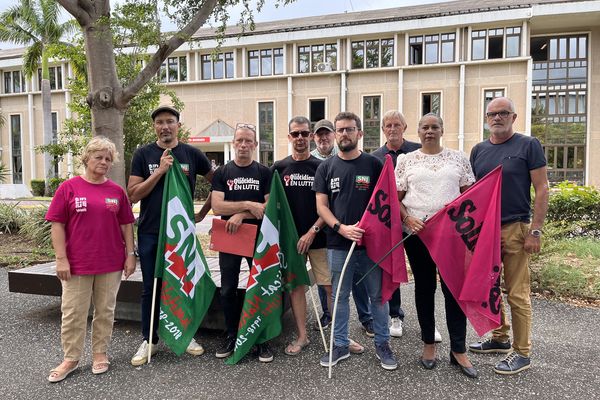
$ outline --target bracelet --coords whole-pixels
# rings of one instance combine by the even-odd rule
[[[130,256],[134,256],[135,254],[135,253],[133,250],[132,252],[128,252],[127,255]]]
[[[410,215],[407,214],[402,220],[403,223],[405,223],[408,217],[409,219]]]

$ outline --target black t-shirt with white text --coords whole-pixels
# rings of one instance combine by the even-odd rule
[[[367,206],[382,169],[383,165],[377,158],[362,152],[359,157],[352,160],[344,160],[336,155],[322,162],[317,170],[313,187],[314,192],[328,194],[329,208],[341,224],[352,225],[359,222]],[[327,229],[327,248],[340,249],[349,249],[352,242],[331,229]]]
[[[265,195],[269,194],[270,186],[271,172],[267,167],[254,161],[250,165],[243,167],[238,166],[233,160],[220,167],[215,172],[212,182],[212,191],[224,192],[224,201],[249,201],[261,203],[265,203]],[[256,219],[245,219],[243,223],[251,223],[256,225],[260,225],[260,220]],[[226,220],[231,216],[221,216],[221,219]]]
[[[197,175],[205,175],[210,172],[212,168],[210,162],[204,153],[191,145],[179,143],[171,150],[173,155],[178,161],[189,182],[192,195],[194,194]],[[138,233],[151,234],[159,234],[165,176],[164,174],[149,194],[141,200],[139,220]],[[160,164],[160,158],[165,151],[154,142],[136,149],[132,159],[131,175],[139,177],[147,180],[155,170],[159,168]]]
[[[310,230],[318,218],[315,194],[312,189],[315,173],[322,161],[313,156],[305,160],[295,161],[291,155],[282,160],[275,162],[270,171],[278,171],[291,211],[299,236],[302,236]],[[326,240],[324,232],[320,231],[315,237],[310,248],[315,249],[324,248],[326,245]]]

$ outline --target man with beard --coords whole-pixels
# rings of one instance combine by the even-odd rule
[[[355,275],[364,276],[368,294],[373,322],[376,355],[384,369],[393,370],[397,368],[397,362],[389,345],[388,304],[381,301],[381,269],[375,268],[367,274],[374,262],[368,258],[364,247],[357,245],[350,258],[345,275],[342,280],[341,271],[352,243],[359,241],[362,237],[364,230],[356,226],[369,201],[383,166],[378,159],[359,150],[356,146],[363,135],[360,118],[352,112],[341,112],[335,118],[336,141],[339,149],[338,154],[323,162],[317,169],[313,189],[317,194],[317,213],[331,229],[327,231],[327,246],[329,266],[332,276],[332,289],[335,294],[339,285],[340,289],[334,334],[334,346],[330,350],[332,354],[331,366],[350,356],[348,332],[349,310],[349,297]],[[329,354],[325,354],[320,361],[321,366],[330,367]]]

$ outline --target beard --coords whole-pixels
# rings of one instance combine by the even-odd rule
[[[356,149],[358,144],[358,141],[347,140],[342,143],[338,143],[338,147],[340,151],[344,152],[348,152],[352,151]]]

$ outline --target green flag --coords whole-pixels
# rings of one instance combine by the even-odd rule
[[[234,354],[225,362],[231,365],[236,363],[248,353],[254,344],[263,343],[281,334],[282,298],[283,289],[290,291],[299,285],[310,285],[306,265],[305,257],[297,252],[298,235],[282,185],[279,175],[276,171],[272,178],[270,193],[262,223],[247,284],[245,297],[239,324]]]
[[[212,280],[208,266],[196,234],[193,203],[188,180],[185,176],[178,161],[173,156],[173,164],[167,173],[165,179],[162,206],[160,230],[154,278],[163,279],[160,291],[159,335],[172,351],[179,355],[184,352],[200,325],[212,301],[216,287]]]

